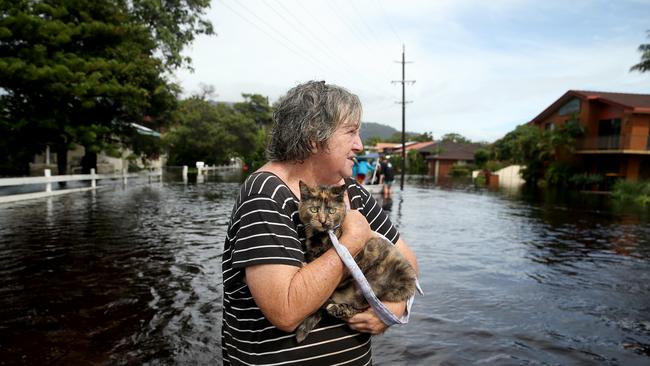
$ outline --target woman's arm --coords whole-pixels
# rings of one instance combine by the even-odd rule
[[[318,309],[332,294],[341,280],[344,266],[333,248],[312,262],[307,264],[301,268],[293,266],[277,264],[266,264],[246,267],[246,280],[255,301],[267,319],[276,327],[287,332],[291,332],[308,316]],[[363,248],[367,240],[372,236],[372,232],[364,216],[357,211],[351,210],[347,215],[343,225],[343,234],[339,240],[354,255]]]
[[[348,324],[350,328],[360,332],[370,333],[371,334],[379,334],[385,332],[389,327],[377,316],[372,308],[369,308],[365,311],[355,315],[348,320]],[[395,246],[417,272],[419,271],[416,257],[412,250],[408,247],[401,237],[395,245]],[[403,302],[383,302],[385,306],[399,318],[406,312],[406,301]]]
[[[400,236],[400,238],[395,245],[395,246],[400,252],[407,260],[416,271],[416,273],[419,273],[419,269],[417,261],[417,259],[414,253],[403,240]]]

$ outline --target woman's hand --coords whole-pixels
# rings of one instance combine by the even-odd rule
[[[359,332],[368,333],[375,335],[385,332],[388,328],[375,313],[373,309],[370,307],[365,311],[355,315],[349,319],[347,321],[350,328]],[[406,302],[384,302],[384,305],[399,318],[403,315],[406,309]]]
[[[344,222],[342,224],[342,234],[339,240],[349,251],[354,257],[364,246],[369,239],[373,237],[373,233],[367,220],[364,215],[357,210],[350,210],[346,215]]]

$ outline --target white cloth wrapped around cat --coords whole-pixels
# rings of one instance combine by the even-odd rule
[[[412,305],[414,301],[415,295],[412,295],[407,301],[406,311],[400,319],[393,313],[378,299],[367,280],[362,271],[356,263],[346,247],[340,244],[333,230],[329,230],[328,234],[337,253],[355,280],[365,299],[372,308],[383,323],[389,326],[408,323]],[[416,277],[415,282],[416,288],[419,294],[424,295],[419,283]]]

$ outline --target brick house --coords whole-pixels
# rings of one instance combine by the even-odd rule
[[[449,141],[440,141],[431,144],[419,151],[424,154],[427,162],[428,171],[428,175],[437,179],[441,177],[443,178],[450,177],[452,169],[454,165],[461,165],[472,164],[474,161],[474,155],[477,150],[481,148],[481,145],[476,143],[457,143]]]
[[[615,93],[569,90],[532,120],[528,123],[543,129],[553,129],[575,119],[585,128],[585,135],[576,141],[574,160],[590,173],[612,178],[619,177],[629,180],[650,179],[650,94]]]

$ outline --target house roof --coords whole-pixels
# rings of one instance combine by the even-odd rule
[[[425,149],[419,150],[422,152],[430,152],[433,154],[429,156],[428,155],[427,160],[458,160],[473,161],[475,152],[482,146],[477,143],[456,143],[449,141],[438,141]]]
[[[433,141],[427,141],[423,142],[418,142],[405,144],[405,147],[406,151],[417,150],[421,151],[435,144],[435,142]],[[396,153],[401,152],[402,148],[400,143],[398,147],[394,148],[393,152]]]
[[[530,123],[538,122],[544,119],[556,111],[567,102],[573,98],[578,98],[584,101],[591,100],[596,100],[608,104],[617,106],[629,110],[634,113],[650,113],[650,94],[617,93],[611,92],[588,91],[574,90],[569,90],[557,100],[529,122]]]
[[[393,149],[399,147],[401,147],[401,143],[393,143],[379,142],[373,147],[378,151],[382,151],[385,149]]]

